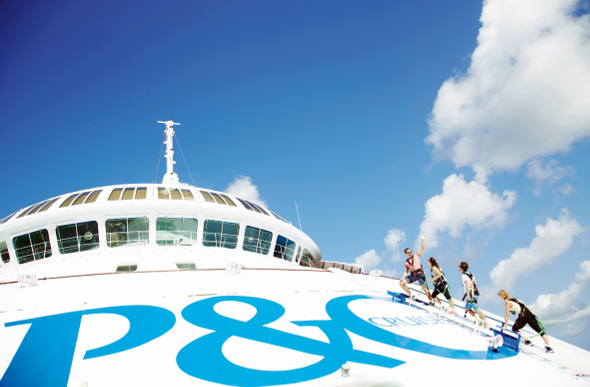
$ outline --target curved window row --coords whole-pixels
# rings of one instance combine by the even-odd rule
[[[59,198],[56,198],[44,201],[35,205],[31,206],[21,213],[17,218],[19,218],[30,215],[43,212],[48,210],[53,204],[61,198],[62,197],[57,197]],[[14,214],[4,219],[0,224],[1,224],[7,221],[13,216],[16,214]]]
[[[237,207],[235,203],[226,195],[224,194],[205,191],[201,190],[200,192],[205,200],[207,202],[211,203],[215,203],[223,205],[228,205],[233,207]]]
[[[147,187],[130,187],[126,188],[116,188],[112,190],[109,196],[108,201],[128,200],[137,200],[146,199],[147,195]]]
[[[6,217],[1,220],[0,221],[0,225],[3,224],[13,217],[15,215],[19,212],[18,211]]]
[[[103,190],[96,190],[94,191],[87,191],[71,195],[60,205],[60,209],[61,208],[83,204],[87,204],[95,202],[102,191]]]
[[[105,221],[106,245],[110,248],[130,246],[144,246],[149,244],[149,218],[144,216],[109,219]],[[59,253],[64,254],[78,253],[100,248],[100,238],[98,221],[89,221],[57,226],[55,230]],[[198,234],[198,222],[197,218],[159,217],[156,221],[156,244],[160,246],[193,246],[197,244]],[[13,238],[14,250],[19,264],[50,257],[52,253],[48,230],[43,229]],[[203,224],[202,245],[206,247],[236,249],[239,243],[240,223],[210,219],[206,219]],[[282,235],[277,235],[273,253],[274,257],[305,266],[315,267],[315,258],[308,250],[299,245],[295,256],[296,242]],[[273,242],[273,232],[248,225],[245,229],[242,244],[242,250],[251,253],[269,255]],[[6,242],[0,242],[0,251],[2,262],[7,263],[11,260]]]
[[[187,189],[170,188],[164,187],[158,187],[158,199],[171,200],[186,200],[195,201],[194,197],[191,191]]]

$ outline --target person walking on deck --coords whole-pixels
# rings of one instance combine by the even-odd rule
[[[504,324],[501,329],[504,330],[508,327],[509,319],[509,313],[512,313],[518,316],[511,329],[516,333],[527,324],[541,336],[546,345],[545,349],[547,353],[552,353],[554,352],[550,345],[549,339],[544,327],[539,320],[523,302],[515,298],[511,298],[506,290],[501,290],[498,295],[505,301],[505,313]],[[530,340],[525,338],[524,341],[524,345],[533,345]]]
[[[434,301],[439,303],[442,308],[442,303],[437,297],[438,294],[443,294],[448,301],[449,301],[451,310],[450,315],[456,315],[454,304],[452,297],[450,286],[449,286],[445,276],[435,258],[431,257],[428,261],[431,271],[432,280],[431,281],[434,287],[434,291],[432,293],[432,297]]]
[[[487,320],[482,310],[478,307],[477,302],[477,298],[479,294],[477,287],[477,283],[473,274],[468,271],[469,265],[465,262],[461,262],[459,269],[462,274],[462,282],[464,286],[465,292],[464,298],[466,303],[465,306],[466,311],[473,317],[476,317],[476,312],[479,317],[484,323],[487,328]]]

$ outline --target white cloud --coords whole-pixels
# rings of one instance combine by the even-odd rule
[[[565,330],[561,332],[561,336],[574,336],[580,333],[584,330],[585,326],[583,323],[576,323],[574,324],[568,324],[565,329]]]
[[[467,226],[477,229],[490,228],[502,228],[509,220],[507,210],[513,206],[516,200],[516,191],[504,191],[502,196],[489,191],[488,187],[480,180],[475,180],[467,183],[462,175],[453,174],[444,180],[442,194],[430,198],[425,205],[426,209],[424,219],[420,227],[421,232],[426,236],[427,242],[430,247],[438,246],[438,233],[447,232],[453,237],[460,237]]]
[[[582,293],[590,279],[590,261],[584,261],[580,263],[581,271],[576,274],[572,283],[570,283],[569,287],[558,294],[551,294],[539,295],[535,303],[531,305],[531,309],[541,318],[544,324],[548,325],[571,324],[566,327],[566,332],[571,331],[569,334],[575,334],[576,328],[580,323],[572,325],[573,322],[583,318],[590,317],[590,303],[587,302],[581,305],[576,303],[576,298]]]
[[[561,188],[561,193],[566,196],[572,193],[575,189],[573,186],[567,183]]]
[[[389,231],[387,235],[384,239],[384,242],[386,246],[388,251],[392,252],[392,258],[395,263],[401,261],[402,255],[402,249],[401,244],[406,241],[406,236],[405,231],[394,228]]]
[[[265,208],[269,208],[268,207],[265,201],[260,199],[260,197],[257,186],[252,183],[252,179],[247,176],[239,176],[227,187],[226,192],[237,197],[242,198],[255,203]]]
[[[553,159],[549,159],[544,165],[541,159],[535,158],[527,164],[526,176],[536,181],[534,192],[535,196],[540,196],[541,188],[544,183],[551,185],[563,178],[574,176],[574,168],[569,166],[563,167],[558,166],[558,162]],[[571,185],[567,184],[570,188]]]
[[[377,253],[375,249],[373,249],[366,252],[360,256],[355,259],[355,264],[363,266],[365,273],[376,267],[381,263],[381,257]]]
[[[572,16],[577,0],[489,0],[484,2],[481,19],[482,25],[478,37],[478,45],[471,57],[471,63],[465,75],[448,79],[439,90],[430,121],[430,133],[425,142],[433,146],[435,155],[451,159],[457,167],[476,167],[490,171],[504,169],[517,169],[529,160],[569,150],[572,143],[590,135],[590,32],[590,15]]]
[[[572,218],[566,208],[563,208],[558,220],[548,219],[545,225],[537,225],[535,229],[536,235],[529,247],[523,248],[516,248],[511,255],[509,259],[502,260],[498,264],[490,273],[490,277],[493,282],[492,287],[497,290],[501,288],[509,290],[520,276],[531,273],[552,262],[569,248],[573,242],[573,238],[583,231],[577,220]]]

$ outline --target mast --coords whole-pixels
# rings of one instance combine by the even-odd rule
[[[180,123],[176,123],[171,119],[165,122],[159,120],[158,123],[164,123],[166,126],[165,135],[166,133],[166,138],[165,143],[167,147],[165,157],[167,160],[167,171],[163,179],[162,184],[167,186],[178,185],[179,181],[178,175],[174,171],[174,165],[176,162],[174,161],[173,138],[175,133],[173,129],[173,125],[180,125]]]

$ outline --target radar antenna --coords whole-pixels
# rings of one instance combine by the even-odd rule
[[[176,123],[171,119],[164,122],[159,120],[158,123],[164,123],[166,126],[165,135],[166,133],[166,141],[163,143],[167,144],[165,157],[167,160],[167,171],[163,179],[162,184],[166,186],[179,185],[179,180],[178,176],[174,171],[174,165],[176,162],[174,161],[173,138],[175,133],[173,129],[173,125],[180,125],[180,123]]]

